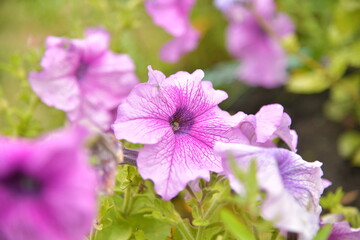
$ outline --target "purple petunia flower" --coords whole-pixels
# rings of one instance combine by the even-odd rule
[[[333,228],[329,237],[328,240],[356,240],[360,239],[360,228],[355,229],[350,227],[349,223],[345,221],[341,221],[343,222],[339,222],[332,224]]]
[[[297,140],[298,138],[295,130],[291,130],[289,127],[291,123],[291,119],[288,114],[283,112],[284,108],[279,104],[271,104],[263,106],[255,115],[248,115],[242,119],[239,125],[241,132],[246,136],[248,140],[248,144],[256,146],[269,147],[276,147],[272,140],[277,137],[281,138],[290,148],[292,151],[296,152]]]
[[[236,58],[240,59],[242,63],[239,69],[239,78],[243,81],[252,86],[260,86],[268,88],[273,88],[284,84],[286,77],[286,54],[276,39],[267,32],[259,22],[258,16],[263,18],[266,23],[279,37],[283,37],[293,32],[293,25],[290,19],[285,15],[276,12],[273,0],[262,0],[234,1],[225,0],[227,1],[216,1],[217,5],[227,16],[229,20],[229,25],[227,31],[227,46],[230,53]]]
[[[178,61],[182,55],[193,50],[197,47],[198,41],[200,37],[199,33],[191,26],[189,19],[190,12],[196,0],[147,0],[145,3],[146,10],[152,18],[155,24],[162,27],[170,34],[175,37],[172,40],[164,45],[160,52],[160,56],[162,60],[173,63]]]
[[[231,185],[233,189],[241,194],[244,194],[243,185],[236,178],[229,165],[229,155],[233,157],[238,167],[243,170],[247,169],[251,161],[256,161],[257,169],[257,179],[260,189],[266,193],[266,197],[262,205],[262,216],[267,220],[273,221],[275,226],[285,231],[292,232],[300,234],[300,239],[311,239],[316,233],[319,228],[319,217],[321,210],[319,203],[320,197],[324,189],[322,178],[323,173],[320,167],[323,164],[317,161],[310,163],[303,160],[300,156],[295,153],[285,149],[273,148],[262,148],[250,146],[242,144],[226,143],[216,143],[215,150],[223,159],[224,173],[228,176]]]
[[[82,147],[85,133],[79,129],[72,129],[51,135],[46,138],[33,141],[8,139],[4,137],[0,137],[0,239],[15,240],[23,239],[50,240],[78,240],[84,238],[90,231],[96,212],[96,176],[86,161],[86,156]]]
[[[220,102],[227,98],[227,94],[223,91],[213,89],[211,82],[201,81],[204,76],[203,71],[197,70],[193,73],[179,72],[167,78],[160,71],[153,71],[149,66],[149,81],[136,86],[129,95],[125,102],[120,105],[118,111],[118,117],[113,127],[117,139],[124,139],[131,142],[145,144],[144,148],[140,151],[137,161],[139,171],[143,178],[153,180],[156,192],[166,200],[170,199],[178,194],[191,181],[201,177],[209,180],[209,171],[222,172],[220,157],[213,154],[213,147],[216,141],[229,141],[231,128],[239,122],[240,114],[231,116],[217,106]]]
[[[134,72],[135,67],[130,57],[125,54],[115,54],[108,49],[109,41],[110,37],[108,32],[100,28],[90,28],[85,31],[86,39],[71,39],[49,36],[46,40],[46,51],[41,63],[43,71],[39,73],[29,73],[29,80],[32,88],[45,104],[57,108],[66,112],[71,122],[83,122],[99,128],[105,130],[109,129],[110,124],[114,119],[114,110],[127,95],[138,80]]]

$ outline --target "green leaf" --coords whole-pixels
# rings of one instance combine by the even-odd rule
[[[252,232],[251,232],[245,224],[238,220],[236,216],[228,210],[224,209],[220,214],[221,214],[221,218],[227,230],[229,230],[232,235],[239,239],[254,240],[256,239]]]
[[[247,196],[249,202],[255,209],[257,200],[260,190],[257,182],[257,174],[256,176],[257,169],[256,162],[254,159],[250,164],[248,173],[247,174],[246,186]]]
[[[360,134],[359,132],[354,130],[349,130],[351,131],[347,131],[341,135],[338,141],[338,150],[341,156],[347,158],[348,158],[354,155],[360,147]]]
[[[352,164],[357,167],[360,167],[360,149],[358,149],[354,155],[351,160]]]
[[[126,140],[121,140],[122,143],[124,148],[136,150],[136,149],[140,149],[145,145],[141,144],[135,144],[130,142],[124,141]]]
[[[150,214],[146,216],[151,217],[152,217],[158,220],[169,223],[173,225],[177,224],[182,220],[178,213],[176,211],[171,201],[165,201],[157,199],[154,199],[154,204],[153,208],[154,208],[153,212]]]
[[[135,240],[146,240],[145,236],[144,231],[143,231],[141,229],[137,230],[134,234],[135,238]]]
[[[206,227],[204,234],[204,239],[215,239],[215,236],[219,235],[219,234],[224,232],[224,226],[222,224],[216,223],[216,224],[209,226]]]
[[[196,226],[205,226],[209,225],[210,221],[209,223],[209,220],[201,218],[196,218],[198,219],[194,219],[192,222],[193,225]]]
[[[142,214],[137,214],[139,215],[134,215],[129,217],[128,220],[131,224],[134,230],[139,229],[137,232],[138,236],[139,237],[143,234],[144,238],[139,238],[140,239],[155,239],[162,240],[166,239],[166,237],[170,235],[170,233],[171,225],[158,220],[153,218],[143,216]],[[140,229],[143,233],[139,233],[138,233]]]
[[[97,231],[95,240],[129,240],[132,234],[132,226],[128,223],[125,221],[120,221],[115,223],[109,227],[105,228],[101,231]]]
[[[315,240],[327,240],[331,233],[332,227],[332,225],[328,224],[324,226],[318,231],[317,235],[312,239]]]
[[[321,71],[313,71],[311,72],[298,72],[293,74],[290,78],[286,86],[286,88],[290,91],[294,93],[308,94],[319,93],[325,90],[330,86],[330,82],[329,82]]]
[[[322,196],[320,200],[320,204],[323,208],[332,211],[330,210],[337,208],[340,204],[341,206],[341,201],[344,195],[342,188],[338,188],[335,192],[336,193],[330,192],[325,196]]]
[[[282,47],[289,53],[295,53],[299,51],[299,43],[297,38],[296,35],[292,34],[290,34],[282,38]]]

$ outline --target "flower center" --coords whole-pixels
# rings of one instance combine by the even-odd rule
[[[77,69],[75,73],[75,75],[77,79],[77,80],[81,81],[84,77],[85,76],[89,66],[90,65],[85,62],[81,60]]]
[[[170,123],[173,130],[176,131],[180,129],[180,126],[178,122],[172,122]]]
[[[40,193],[42,188],[41,182],[37,179],[24,173],[20,171],[16,171],[2,179],[0,179],[0,184],[4,186],[14,193],[20,195],[36,195]]]
[[[172,129],[175,134],[181,134],[189,132],[194,123],[194,115],[189,111],[185,109],[181,108],[178,108],[175,113],[170,117],[169,122]]]

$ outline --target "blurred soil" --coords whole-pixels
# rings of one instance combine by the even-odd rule
[[[242,111],[248,114],[255,114],[263,105],[273,103],[279,103],[283,105],[286,111],[291,117],[293,121],[291,127],[297,131],[299,137],[298,144],[298,152],[305,160],[310,161],[320,160],[323,164],[324,178],[329,179],[333,184],[328,190],[333,191],[338,187],[342,187],[345,192],[356,190],[360,190],[360,168],[352,167],[349,161],[342,158],[337,151],[337,140],[340,134],[345,128],[339,123],[335,123],[325,118],[323,110],[324,104],[328,98],[328,91],[320,94],[304,95],[297,95],[286,92],[284,89],[269,90],[258,88],[252,89],[228,109],[232,111]],[[360,195],[358,195],[355,201],[349,204],[360,207]]]

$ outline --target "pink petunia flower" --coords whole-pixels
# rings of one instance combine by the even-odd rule
[[[0,137],[0,203],[0,238],[10,240],[28,239],[45,240],[76,240],[83,239],[90,231],[96,212],[96,177],[94,172],[88,164],[82,145],[84,141],[84,131],[77,128],[56,133],[41,139],[30,141],[20,139],[16,140]]]
[[[229,20],[229,25],[227,31],[227,46],[230,53],[241,61],[241,65],[239,69],[239,79],[252,86],[260,86],[268,88],[278,87],[284,84],[287,76],[286,71],[286,54],[276,39],[268,33],[260,23],[258,17],[263,18],[266,23],[280,38],[293,33],[293,25],[291,21],[285,14],[277,13],[275,7],[273,0],[258,0],[236,1],[221,1],[217,1],[217,6],[225,13]]]
[[[262,215],[265,219],[273,222],[276,227],[284,231],[298,233],[301,239],[311,239],[317,232],[319,228],[319,217],[321,210],[319,200],[324,188],[323,182],[321,178],[323,173],[320,167],[323,164],[317,161],[311,163],[303,160],[300,156],[293,152],[285,149],[275,148],[262,148],[242,144],[228,143],[216,143],[215,150],[222,158],[225,175],[229,178],[232,188],[240,194],[244,194],[244,188],[242,184],[235,176],[229,164],[229,156],[233,157],[239,169],[247,170],[251,161],[256,161],[257,171],[257,179],[260,189],[266,193],[266,197],[261,208]]]
[[[32,88],[45,104],[49,105],[66,112],[69,120],[72,122],[81,122],[105,130],[109,129],[110,124],[114,119],[114,110],[128,94],[132,88],[138,81],[134,72],[135,68],[133,62],[129,56],[125,54],[115,54],[108,49],[109,41],[110,37],[108,32],[100,28],[91,28],[86,30],[85,35],[85,39],[71,39],[49,36],[46,40],[46,51],[42,60],[41,64],[43,71],[39,73],[34,72],[29,74],[29,80]]]
[[[147,0],[145,3],[146,10],[153,20],[155,24],[162,27],[170,34],[175,37],[171,41],[165,44],[160,51],[160,56],[162,60],[174,63],[178,61],[182,55],[193,50],[197,47],[200,35],[191,25],[189,18],[190,12],[196,0]]]
[[[272,141],[273,139],[278,137],[284,141],[288,145],[292,151],[296,152],[297,141],[298,137],[295,130],[292,130],[289,128],[291,124],[291,119],[287,113],[284,113],[284,108],[279,104],[272,104],[263,106],[255,115],[248,115],[241,120],[239,126],[241,133],[245,135],[249,142],[247,143],[254,146],[271,147],[277,147]]]
[[[227,94],[223,91],[213,89],[211,82],[201,81],[204,76],[203,71],[197,70],[193,73],[179,72],[167,78],[160,71],[153,71],[149,66],[149,81],[136,86],[129,95],[125,102],[118,107],[118,116],[113,127],[117,139],[124,139],[131,142],[145,144],[144,148],[140,151],[137,161],[139,172],[143,178],[152,180],[155,184],[155,190],[163,199],[167,200],[177,195],[191,181],[200,177],[209,180],[209,171],[222,172],[220,157],[213,154],[213,147],[216,141],[229,141],[228,133],[239,121],[240,114],[231,116],[217,106],[220,102],[227,98]]]

